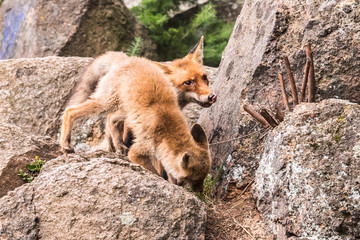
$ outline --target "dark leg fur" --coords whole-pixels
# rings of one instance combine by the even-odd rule
[[[123,138],[123,142],[126,147],[130,148],[133,143],[133,141],[134,137],[132,132],[130,131],[132,130],[128,130],[124,132]]]

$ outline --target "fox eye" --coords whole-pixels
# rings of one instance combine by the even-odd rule
[[[202,78],[205,83],[208,83],[209,82],[208,79],[207,75],[203,75]]]
[[[184,85],[190,86],[193,86],[194,84],[194,82],[190,80],[186,81],[185,80]]]

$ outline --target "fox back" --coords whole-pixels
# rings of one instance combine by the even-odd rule
[[[79,104],[85,102],[95,91],[101,78],[105,76],[111,69],[115,63],[120,64],[128,57],[125,53],[121,52],[112,52],[110,51],[100,56],[93,60],[93,62],[83,70],[78,81],[77,81],[74,92],[66,106],[71,106]]]
[[[181,109],[191,102],[197,103],[203,107],[210,107],[216,100],[216,96],[209,87],[209,81],[202,62],[203,54],[203,36],[193,49],[183,58],[174,60],[168,64],[153,62],[162,69],[176,90],[178,102]],[[73,94],[67,105],[68,106],[79,104],[85,101],[93,94],[97,87],[101,78],[105,76],[111,69],[116,68],[120,70],[124,63],[129,58],[124,52],[114,52],[110,51],[98,57],[88,66],[83,71],[77,83]]]

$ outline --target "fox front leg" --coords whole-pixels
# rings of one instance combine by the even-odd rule
[[[131,146],[131,147],[128,154],[129,159],[134,163],[138,164],[149,170],[153,172],[154,174],[159,175],[158,173],[152,164],[150,152],[144,151],[144,146],[143,146],[140,144],[135,144]]]

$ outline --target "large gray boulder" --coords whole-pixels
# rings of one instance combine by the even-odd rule
[[[292,236],[302,239],[360,239],[360,121],[360,105],[341,100],[330,99],[317,103],[310,103],[297,106],[293,113],[289,114],[283,122],[268,134],[266,138],[264,153],[259,163],[259,167],[256,172],[254,195],[258,210],[269,223],[278,239],[286,239]]]
[[[126,7],[122,0],[106,0],[102,1],[92,0],[49,1],[47,0],[5,0],[2,4],[0,10],[0,44],[1,53],[0,59],[5,59],[25,57],[40,57],[56,55],[63,56],[74,56],[93,57],[110,50],[124,51],[128,48],[135,37],[141,37],[144,41],[143,55],[151,58],[156,57],[154,54],[155,47],[151,42],[147,34],[147,30],[137,20]]]
[[[71,94],[82,68],[88,65],[92,60],[91,58],[82,58],[72,57],[68,58],[60,57],[47,57],[43,58],[23,59],[4,60],[0,62],[0,116],[4,122],[16,125],[26,132],[36,135],[43,136],[49,136],[56,139],[61,125],[61,121],[62,113]],[[86,139],[93,135],[91,129],[97,118],[86,119],[81,125],[85,128],[77,127],[76,137],[81,137],[78,144],[85,143]]]
[[[215,6],[215,8],[217,12],[217,16],[221,19],[225,20],[228,22],[235,22],[237,17],[240,13],[245,1],[246,0],[214,0],[216,1],[211,1]]]
[[[21,168],[26,173],[26,164],[31,164],[35,161],[35,157],[38,156],[40,160],[48,161],[60,155],[60,147],[49,137],[42,137],[28,134],[17,126],[0,121],[0,187],[0,197],[4,196],[8,192],[23,184],[23,180],[17,175]]]
[[[0,238],[5,239],[200,239],[204,238],[205,205],[191,193],[187,192],[184,188],[171,184],[141,167],[124,160],[116,159],[110,157],[98,157],[94,154],[83,156],[75,155],[63,156],[46,163],[40,174],[32,183],[24,185],[0,199]]]
[[[275,109],[275,105],[282,102],[279,80],[278,82],[277,73],[284,70],[281,66],[283,54],[288,56],[290,60],[296,80],[297,88],[300,89],[303,75],[303,69],[306,59],[304,47],[307,42],[312,42],[317,88],[316,99],[319,100],[332,97],[346,99],[360,104],[360,56],[360,37],[359,11],[360,5],[355,1],[324,1],[316,0],[310,1],[260,0],[248,0],[244,5],[224,53],[213,88],[218,95],[218,102],[200,115],[199,123],[204,126],[211,142],[211,149],[214,161],[214,168],[218,167],[221,161],[225,161],[223,178],[218,188],[219,194],[224,195],[230,184],[238,188],[243,188],[253,180],[255,170],[263,150],[263,133],[256,127],[256,123],[243,109],[244,104],[251,104],[257,106]],[[290,92],[287,83],[287,92]]]

